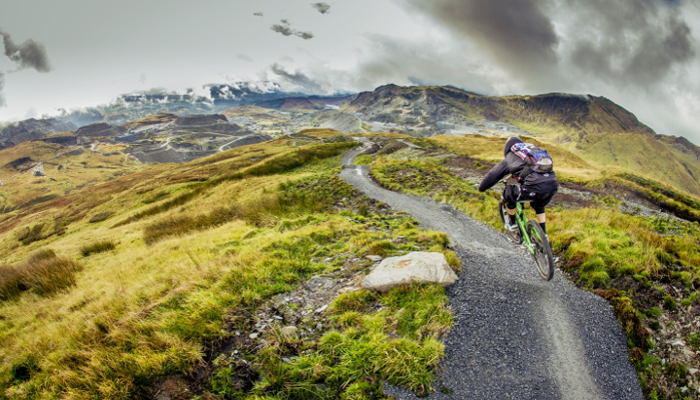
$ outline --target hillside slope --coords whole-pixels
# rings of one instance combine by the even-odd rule
[[[557,269],[577,286],[589,290],[608,300],[626,334],[630,360],[634,366],[647,399],[687,400],[700,397],[700,376],[696,367],[700,362],[700,337],[697,321],[700,310],[700,228],[700,203],[690,198],[684,199],[692,218],[686,219],[660,211],[656,202],[663,196],[668,205],[683,197],[659,184],[626,174],[598,178],[586,185],[570,181],[561,181],[559,190],[547,208],[547,232],[555,254],[561,259]],[[503,186],[499,185],[486,193],[477,192],[475,186],[499,157],[505,139],[470,135],[460,137],[442,136],[426,139],[411,139],[413,148],[392,140],[372,138],[385,143],[373,156],[364,159],[375,182],[389,189],[444,202],[497,229],[504,229],[496,206]],[[500,254],[497,261],[488,261],[487,269],[457,295],[470,296],[477,292],[477,286],[495,271],[500,283],[486,286],[483,296],[492,296],[483,306],[473,308],[480,300],[457,302],[467,306],[462,323],[469,325],[485,321],[497,321],[515,307],[509,301],[507,311],[479,320],[478,315],[508,297],[511,292],[505,291],[502,297],[495,293],[507,286],[506,278],[516,267],[515,261],[503,272],[498,271]],[[472,342],[468,334],[463,334],[452,345],[459,361],[445,364],[462,372],[469,359],[481,351],[480,344],[489,340],[481,336],[471,352],[460,352]],[[565,150],[554,147],[567,169],[581,162],[575,156]],[[547,301],[543,309],[548,316],[556,307],[555,302]],[[599,354],[604,346],[595,346],[593,340],[583,340]],[[497,350],[498,356],[507,351],[513,341],[508,341],[508,345]],[[492,326],[486,323],[475,332],[484,332]],[[602,331],[596,326],[583,335]],[[582,314],[591,312],[592,308],[580,307]],[[453,219],[454,229],[464,226]],[[510,324],[505,333],[497,332],[501,337],[508,336]],[[549,294],[556,289],[548,287],[542,292]],[[626,398],[621,393],[608,398]],[[492,371],[502,371],[504,367],[498,365]],[[566,370],[565,363],[559,363],[562,372]],[[534,215],[528,206],[527,211],[533,219]],[[465,270],[480,269],[480,265],[472,267]],[[488,398],[506,398],[502,395]],[[517,299],[515,306],[523,303]]]
[[[341,108],[340,113],[359,120],[365,131],[394,131],[419,136],[480,134],[490,136],[528,135],[568,149],[589,163],[602,166],[619,167],[666,183],[695,195],[700,195],[700,149],[685,139],[659,135],[642,123],[631,113],[604,97],[552,93],[535,96],[510,96],[498,97],[484,96],[449,87],[403,87],[387,85],[370,92],[359,93],[358,97]]]
[[[319,398],[366,397],[380,392],[383,379],[423,394],[430,390],[433,372],[444,351],[439,339],[453,323],[440,285],[413,286],[378,295],[364,290],[345,293],[372,264],[366,255],[392,256],[418,250],[443,252],[456,269],[458,263],[445,234],[417,229],[415,220],[368,199],[338,178],[340,154],[356,145],[337,132],[317,130],[225,151],[189,163],[153,165],[123,176],[84,175],[85,182],[46,201],[0,212],[0,398],[37,399],[69,397],[76,399],[175,398],[298,398],[312,393]],[[37,148],[30,153],[34,159],[52,154],[53,149]],[[33,182],[14,189],[33,190]]]

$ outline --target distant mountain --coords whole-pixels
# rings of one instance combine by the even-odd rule
[[[239,82],[227,84],[209,84],[202,87],[208,92],[208,96],[197,95],[191,88],[184,93],[180,93],[163,89],[152,89],[147,91],[130,93],[122,95],[110,104],[92,107],[80,110],[76,110],[56,118],[65,122],[71,122],[79,127],[99,122],[104,122],[114,125],[121,125],[162,113],[170,113],[179,115],[216,113],[237,106],[291,97],[304,97],[303,93],[285,92],[277,83],[266,81],[257,82]]]
[[[405,87],[386,85],[371,91],[350,95],[321,97],[284,92],[279,85],[267,81],[205,85],[210,96],[198,96],[191,90],[180,94],[163,90],[154,90],[122,96],[111,104],[70,113],[54,119],[23,121],[0,130],[0,147],[11,147],[26,140],[47,140],[53,143],[92,143],[96,137],[108,137],[121,143],[141,143],[145,146],[164,146],[162,141],[175,134],[179,141],[168,141],[166,148],[190,152],[185,159],[196,156],[195,149],[202,154],[208,154],[226,144],[226,135],[258,135],[263,139],[296,132],[306,128],[331,128],[345,133],[396,132],[419,136],[480,134],[487,136],[525,135],[566,148],[591,164],[602,166],[619,167],[668,183],[694,194],[700,194],[700,149],[685,138],[659,135],[638,120],[636,116],[605,97],[558,93],[552,93],[533,96],[485,96],[452,87]],[[190,115],[211,115],[217,113],[231,121],[209,122],[205,127],[183,126],[180,119]],[[66,136],[47,138],[49,134],[66,130],[74,131],[82,126],[90,126],[90,130],[76,132],[73,138]],[[213,134],[207,139],[200,138],[208,132]],[[95,130],[99,133],[82,135]],[[167,156],[154,161],[168,160]],[[182,159],[179,155],[171,161]]]
[[[340,95],[338,96],[313,96],[291,97],[286,97],[253,103],[255,105],[264,108],[283,110],[313,110],[338,109],[343,105],[355,99],[356,95]]]
[[[464,134],[477,133],[491,135],[505,135],[511,133],[529,133],[541,136],[551,135],[551,128],[565,128],[566,132],[584,135],[601,132],[639,133],[654,136],[654,131],[639,122],[635,116],[604,97],[554,93],[535,96],[514,96],[496,97],[480,95],[451,87],[401,87],[394,85],[385,85],[371,92],[362,92],[340,111],[355,116],[371,128],[385,128],[406,133],[423,134],[429,136],[437,134]]]
[[[40,120],[34,119],[28,119],[6,127],[0,130],[0,149],[11,147],[28,140],[36,140],[41,139],[52,133],[75,130],[77,126],[71,122],[67,122],[54,118]]]
[[[670,184],[694,194],[700,194],[700,149],[686,139],[656,134],[653,130],[639,121],[636,116],[605,97],[556,93],[533,96],[483,96],[451,87],[405,87],[387,85],[370,92],[364,92],[345,105],[334,115],[329,115],[320,126],[349,132],[390,131],[420,136],[480,134],[490,136],[528,135],[566,148],[593,165],[621,167]]]

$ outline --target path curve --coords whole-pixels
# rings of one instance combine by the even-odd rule
[[[226,147],[234,143],[252,136],[252,134],[251,134],[243,136],[239,137],[238,137],[234,140],[225,144],[224,144],[218,148],[218,152],[223,152],[225,147]]]
[[[540,278],[528,254],[507,240],[504,234],[466,216],[449,205],[431,200],[389,191],[374,184],[369,177],[369,167],[353,165],[354,158],[370,147],[367,138],[360,138],[365,144],[362,149],[350,151],[342,158],[343,166],[340,177],[370,197],[408,213],[420,222],[422,227],[448,233],[462,264],[462,272],[457,283],[447,289],[451,310],[455,318],[455,326],[445,339],[446,355],[436,382],[437,391],[429,399],[562,399],[566,400],[621,399],[644,400],[636,375],[629,361],[625,336],[608,303],[600,297],[572,286],[558,271],[550,282],[546,282]],[[419,399],[410,391],[385,384],[385,393],[396,399]]]

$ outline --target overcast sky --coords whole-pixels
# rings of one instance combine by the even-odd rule
[[[0,57],[0,122],[57,113],[57,108],[69,109],[107,103],[121,94],[158,88],[181,91],[191,87],[202,94],[204,84],[266,80],[276,81],[288,89],[320,94],[370,90],[387,83],[402,85],[448,84],[483,94],[494,95],[564,92],[605,96],[629,110],[658,133],[681,135],[700,145],[700,1],[672,0],[335,0],[326,2],[291,0],[203,0],[199,1],[157,0],[139,1],[131,0],[0,0],[0,34],[5,48]]]

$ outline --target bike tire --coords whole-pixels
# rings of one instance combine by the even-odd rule
[[[506,218],[508,218],[507,209],[505,201],[502,197],[499,203],[499,214],[501,218],[502,222],[505,227],[506,224]],[[519,230],[515,232],[506,230],[506,235],[513,243],[517,244],[521,244],[523,240]]]
[[[534,249],[532,256],[535,262],[538,271],[542,278],[547,281],[551,280],[554,274],[554,258],[550,243],[541,227],[537,222],[530,220],[527,225],[527,232]]]

